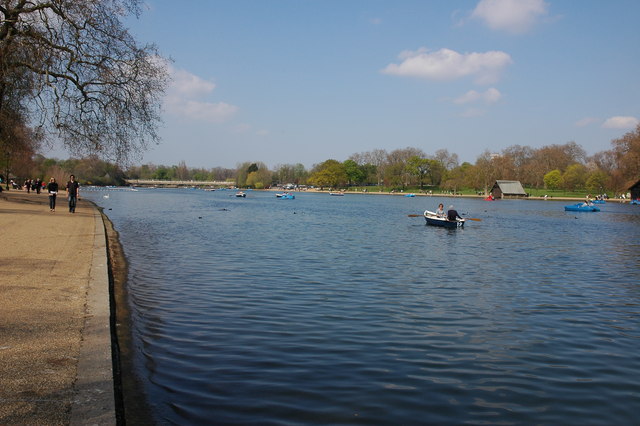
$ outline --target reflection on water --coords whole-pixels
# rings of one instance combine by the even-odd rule
[[[233,197],[229,191],[143,190],[136,192],[113,191],[109,199],[94,197],[98,203],[113,209],[107,212],[119,233],[130,263],[130,287],[139,370],[158,423],[333,423],[399,424],[432,423],[474,423],[633,424],[640,409],[640,355],[638,262],[640,258],[640,206],[606,204],[600,213],[565,213],[560,202],[512,200],[495,202],[455,199],[456,210],[483,221],[469,221],[464,229],[450,230],[424,226],[424,219],[406,217],[452,199],[353,195],[343,197],[298,193],[295,200],[278,200],[273,193],[250,191],[246,200]]]

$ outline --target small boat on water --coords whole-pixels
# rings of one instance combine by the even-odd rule
[[[605,200],[601,200],[597,199],[598,200],[592,200],[591,202],[594,204],[605,204],[606,202]]]
[[[640,199],[635,199],[637,200],[631,200],[630,203],[632,205],[640,205]]]
[[[332,196],[344,196],[344,193],[342,192],[329,192],[329,195]]]
[[[404,195],[406,196],[404,197],[414,197],[417,195],[414,193],[409,193]]]
[[[244,198],[246,197],[246,193],[245,193],[241,191],[235,194],[235,197],[240,197]]]
[[[576,204],[567,206],[563,206],[565,211],[588,212],[596,212],[600,211],[600,208],[590,203],[589,204],[585,203],[578,203]]]
[[[438,216],[435,212],[433,212],[426,210],[424,213],[425,220],[428,225],[437,226],[454,229],[460,228],[464,227],[465,219],[456,218],[456,221],[450,221],[445,217]]]
[[[276,193],[276,197],[282,199],[295,199],[295,195],[292,194],[288,192],[285,192],[281,193]]]

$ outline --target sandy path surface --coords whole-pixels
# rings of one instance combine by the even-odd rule
[[[50,213],[47,194],[27,194],[22,191],[0,192],[0,424],[69,424],[90,422],[94,424],[114,424],[112,375],[110,366],[111,354],[108,322],[109,314],[107,261],[102,220],[94,206],[81,200],[74,214],[69,213],[65,197],[58,197],[57,210]]]

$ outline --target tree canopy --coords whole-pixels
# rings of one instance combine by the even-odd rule
[[[47,134],[59,138],[74,156],[93,154],[118,162],[125,162],[143,151],[150,142],[158,142],[157,128],[160,122],[160,104],[168,79],[167,67],[154,45],[139,45],[120,21],[127,15],[138,15],[141,0],[3,0],[0,4],[0,116],[0,137],[5,151],[12,149],[15,140],[4,118],[10,113],[20,113],[23,126],[32,123]]]

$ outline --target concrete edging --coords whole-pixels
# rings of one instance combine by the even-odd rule
[[[82,333],[76,380],[74,384],[74,394],[71,410],[71,425],[84,425],[88,424],[107,425],[116,425],[115,403],[112,358],[110,319],[110,303],[107,246],[103,220],[98,208],[91,206],[94,213],[95,229],[93,254],[85,306],[85,320]]]

